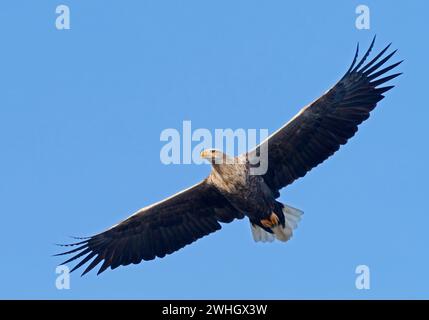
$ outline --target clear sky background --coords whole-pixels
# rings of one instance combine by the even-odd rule
[[[344,298],[429,298],[429,233],[427,120],[429,116],[427,81],[428,65],[427,16],[429,5],[426,1],[328,1],[183,1],[68,1],[3,1],[0,6],[0,193],[1,233],[0,298]],[[80,273],[72,274],[70,290],[57,290],[55,268],[62,260],[50,256],[59,250],[53,243],[70,242],[69,235],[83,236],[102,231],[142,207],[159,200],[199,181],[209,173],[209,165],[163,165],[160,161],[160,132],[167,128],[181,129],[182,121],[191,120],[194,128],[267,128],[272,132],[288,120],[303,106],[318,97],[337,81],[350,66],[357,41],[365,50],[374,34],[378,35],[376,51],[390,42],[399,50],[395,60],[406,59],[400,68],[405,74],[392,82],[398,86],[389,93],[355,137],[332,158],[282,192],[280,200],[305,211],[304,218],[290,243],[253,243],[248,220],[241,220],[165,258],[108,271],[97,277],[94,271],[81,279]],[[55,28],[55,7],[63,3],[69,5],[71,12],[71,30],[60,31]],[[355,7],[364,3],[371,8],[371,30],[355,29]],[[356,290],[355,285],[355,267],[362,264],[368,265],[371,273],[371,290]]]

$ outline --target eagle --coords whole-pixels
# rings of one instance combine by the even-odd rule
[[[80,259],[71,272],[89,263],[81,275],[85,274],[101,263],[97,275],[109,268],[111,269],[163,257],[176,251],[211,233],[221,229],[221,224],[248,217],[254,241],[270,242],[276,239],[285,243],[290,239],[302,216],[302,211],[277,200],[280,196],[280,190],[289,185],[331,156],[357,132],[359,124],[369,118],[371,112],[393,85],[380,86],[400,75],[402,73],[385,74],[399,65],[402,61],[397,62],[385,67],[385,63],[394,55],[397,50],[385,55],[391,44],[387,46],[365,64],[374,46],[375,36],[367,50],[358,63],[359,47],[358,43],[351,66],[340,80],[323,95],[303,108],[288,122],[253,149],[241,155],[234,157],[215,149],[208,149],[201,152],[201,157],[211,162],[211,172],[205,179],[191,187],[161,201],[140,209],[129,217],[105,231],[86,238],[76,238],[78,242],[64,245],[71,248],[57,255],[72,255],[64,264]],[[267,166],[264,174],[252,174],[255,157],[266,151]]]

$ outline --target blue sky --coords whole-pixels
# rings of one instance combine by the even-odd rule
[[[427,147],[427,54],[428,50],[426,17],[429,7],[426,1],[408,1],[394,4],[390,1],[332,1],[326,3],[311,1],[191,1],[77,1],[4,1],[0,6],[0,38],[2,42],[0,57],[0,210],[2,219],[1,246],[0,298],[274,298],[429,298],[428,213],[427,189],[429,153]],[[162,199],[204,178],[209,172],[209,165],[163,165],[159,160],[161,130],[181,127],[183,120],[191,120],[194,128],[268,128],[272,133],[303,106],[319,96],[337,81],[351,63],[357,40],[366,49],[374,33],[378,36],[376,50],[391,42],[399,49],[396,60],[407,59],[400,67],[405,74],[392,82],[398,86],[389,93],[355,137],[332,158],[282,192],[280,200],[305,211],[304,220],[289,243],[256,244],[252,241],[248,220],[238,221],[166,258],[109,271],[97,277],[94,272],[82,278],[72,273],[70,290],[56,290],[55,266],[62,261],[50,256],[58,251],[54,243],[70,241],[69,235],[91,235],[116,223],[143,206]],[[63,3],[71,9],[71,30],[58,31],[55,27],[55,7]],[[363,2],[371,9],[371,30],[355,29],[355,7]],[[371,273],[371,290],[357,290],[355,268],[362,264],[368,265]]]

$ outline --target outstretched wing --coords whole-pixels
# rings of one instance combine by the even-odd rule
[[[355,66],[357,60],[359,45],[357,48],[353,63],[339,82],[322,96],[304,108],[294,117],[253,151],[249,152],[249,157],[264,149],[260,147],[264,144],[268,154],[268,168],[266,173],[263,177],[265,182],[278,197],[278,191],[304,175],[333,154],[357,132],[359,124],[366,120],[378,102],[384,98],[383,94],[395,86],[378,87],[386,82],[400,75],[401,72],[380,78],[384,74],[399,65],[402,61],[393,64],[381,70],[379,69],[392,57],[396,50],[380,59],[390,46],[390,44],[365,65],[363,65],[372,50],[375,40],[375,36],[369,48],[359,63]]]
[[[80,258],[79,263],[71,270],[73,271],[93,259],[84,271],[82,276],[103,261],[98,274],[110,267],[114,269],[121,265],[137,264],[144,260],[150,260],[170,254],[204,236],[221,229],[219,222],[228,223],[237,218],[243,218],[242,214],[237,212],[217,190],[204,180],[198,184],[158,203],[142,209],[130,217],[109,229],[108,230],[79,242],[66,246],[77,246],[77,248],[57,255],[76,254],[62,264],[65,264]]]

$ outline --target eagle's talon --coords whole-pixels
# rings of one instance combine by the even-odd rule
[[[268,219],[264,219],[260,220],[261,223],[264,227],[269,228],[271,227],[271,221]]]
[[[270,217],[270,219],[273,225],[274,226],[278,225],[279,221],[279,220],[278,216],[274,213],[272,213]]]
[[[278,216],[274,213],[272,213],[269,218],[270,219],[264,219],[260,220],[261,224],[265,227],[267,228],[271,228],[279,224],[279,220]]]

